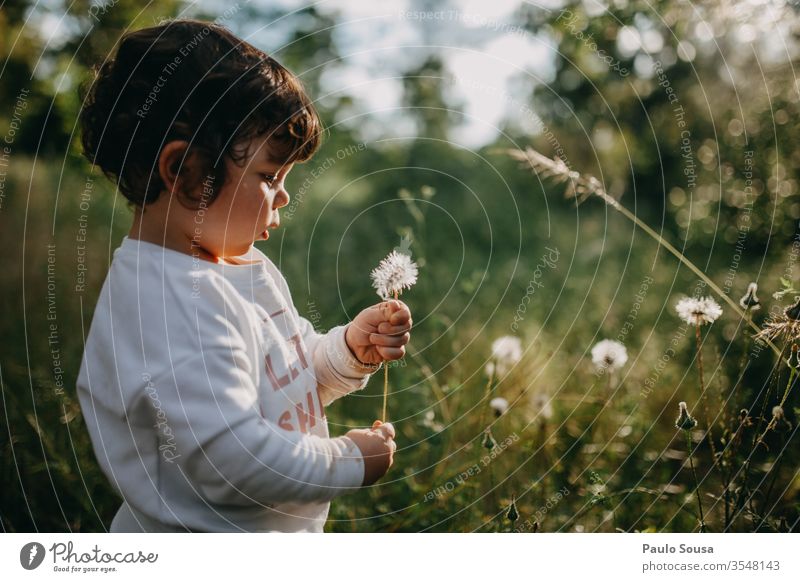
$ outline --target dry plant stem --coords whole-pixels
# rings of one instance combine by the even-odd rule
[[[706,527],[700,492],[699,483],[693,461],[693,454],[691,440],[691,431],[685,430],[688,450],[689,462],[693,477],[695,487],[694,492],[697,499],[701,533],[706,532]]]
[[[381,417],[383,422],[385,423],[387,418],[388,392],[388,364],[384,362],[384,385],[383,398],[382,415]],[[398,298],[398,293],[396,290],[394,293],[394,299],[397,300]]]
[[[783,407],[787,399],[791,389],[796,372],[795,368],[791,368],[789,378],[781,401],[779,405],[781,407]],[[758,444],[761,444],[769,431],[775,428],[776,424],[776,419],[773,415],[773,417],[763,432],[758,439]]]
[[[704,273],[670,243],[611,196],[607,194],[598,180],[592,176],[586,177],[576,172],[570,172],[562,161],[551,160],[530,149],[526,151],[520,150],[505,150],[517,159],[526,161],[534,172],[549,177],[556,176],[561,182],[569,181],[571,191],[586,194],[594,194],[635,224],[680,261],[711,288],[736,314],[745,319],[745,313],[737,303],[726,294]],[[768,338],[762,339],[780,358],[781,352]],[[759,327],[752,322],[748,320],[750,327],[757,332],[761,331]]]
[[[497,506],[495,502],[496,497],[495,492],[495,481],[494,477],[492,464],[492,460],[490,459],[488,464],[489,486],[489,494],[487,498],[489,506],[488,511],[488,515],[492,516],[489,522],[493,522],[495,518],[494,515],[496,511]],[[490,526],[490,532],[491,530],[493,526]]]
[[[479,424],[480,432],[478,437],[477,446],[478,455],[477,464],[480,465],[483,454],[482,445],[482,439],[486,429],[485,423],[486,413],[486,409],[489,405],[492,389],[492,385],[494,378],[494,367],[492,367],[486,385],[483,400],[480,404],[480,411]],[[491,504],[493,495],[493,478],[491,466],[488,467],[489,472],[490,490],[487,496],[487,502]],[[476,494],[480,498],[480,488]],[[489,512],[491,515],[491,507]]]
[[[784,445],[775,461],[770,469],[773,473],[773,475],[770,484],[764,497],[763,505],[765,512],[762,516],[761,521],[756,529],[757,532],[766,520],[768,515],[766,511],[769,506],[769,501],[775,484],[779,474],[779,465],[783,458],[783,454],[786,449],[786,444],[784,441]]]
[[[704,378],[704,372],[702,352],[702,344],[701,329],[699,323],[695,327],[696,332],[695,336],[696,340],[697,360],[702,403],[704,418],[707,429],[707,437],[712,457],[712,462],[713,466],[717,466],[717,458],[716,449],[713,437],[712,426],[708,412],[706,388]]]
[[[480,404],[480,408],[479,425],[480,431],[478,439],[479,439],[479,445],[478,449],[479,453],[478,458],[479,462],[481,457],[480,440],[486,428],[485,423],[486,409],[489,405],[490,399],[491,399],[492,385],[494,378],[494,367],[490,371],[488,380],[486,384],[483,400]]]
[[[753,437],[751,441],[751,449],[743,464],[742,473],[742,494],[747,496],[741,504],[742,508],[733,517],[734,521],[744,510],[745,506],[749,506],[748,510],[751,515],[758,516],[754,505],[755,501],[755,491],[750,490],[749,486],[751,461],[757,447],[762,444],[762,435],[761,428],[763,424],[767,406],[770,396],[773,383],[776,384],[775,388],[777,393],[777,379],[779,376],[779,372],[776,367],[775,371],[771,375],[775,380],[770,380],[763,398],[757,425],[753,428]],[[738,496],[736,506],[740,504],[739,500],[742,496]],[[768,428],[772,421],[771,419]]]
[[[797,372],[796,368],[792,367],[790,369],[790,376],[783,396],[779,405],[780,407],[784,406],[792,387],[793,381]]]

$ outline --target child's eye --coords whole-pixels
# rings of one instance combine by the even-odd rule
[[[276,176],[269,174],[262,174],[264,173],[260,174],[260,175],[265,182],[269,185],[271,186],[275,180]]]

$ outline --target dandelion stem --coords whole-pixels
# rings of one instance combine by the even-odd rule
[[[382,417],[382,421],[386,422],[387,415],[388,393],[388,366],[384,364],[384,387],[383,394]]]
[[[717,465],[717,458],[716,449],[713,437],[712,425],[710,421],[710,417],[708,412],[707,399],[707,393],[704,378],[704,372],[702,352],[702,341],[701,328],[698,322],[695,327],[696,333],[695,332],[698,369],[702,403],[705,423],[707,428],[707,436],[712,456],[712,461],[713,465]]]
[[[686,436],[689,462],[695,485],[694,492],[697,499],[699,513],[700,527],[701,534],[705,532],[706,528],[699,484],[693,461],[693,454],[691,440],[691,430],[685,430]]]
[[[486,410],[491,399],[492,385],[494,378],[494,367],[491,367],[489,371],[488,378],[485,388],[484,397],[480,407],[480,411],[479,426],[481,430],[481,435],[485,428],[485,424]]]
[[[389,391],[388,386],[388,365],[384,362],[384,387],[383,394],[382,417],[382,422],[386,422],[387,417],[388,395]],[[394,292],[394,299],[397,300],[398,298],[398,293],[396,289]]]

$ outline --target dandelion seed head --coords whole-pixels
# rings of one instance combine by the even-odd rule
[[[774,406],[772,410],[772,414],[775,419],[778,420],[782,420],[784,417],[784,409],[780,406]]]
[[[500,397],[495,397],[490,402],[490,407],[498,417],[504,414],[508,409],[509,405],[508,401],[504,398]]]
[[[628,359],[627,350],[623,344],[614,340],[605,339],[597,343],[591,350],[592,360],[597,370],[611,373],[625,365]]]
[[[494,370],[498,376],[503,376],[515,365],[521,360],[523,351],[520,338],[513,336],[503,336],[496,339],[492,344],[491,350],[493,359],[495,366]]]
[[[783,314],[773,319],[765,324],[762,329],[754,338],[761,340],[767,339],[772,340],[780,338],[784,339],[788,342],[793,342],[800,341],[800,297],[797,297],[795,304],[785,309]]]
[[[546,420],[552,418],[554,413],[550,399],[547,394],[539,393],[533,396],[533,407],[537,410],[539,415]]]
[[[382,299],[387,300],[413,286],[417,282],[418,268],[409,255],[393,250],[386,258],[382,259],[377,267],[370,274],[377,293]]]
[[[713,323],[722,313],[722,309],[716,301],[712,297],[694,298],[687,297],[680,300],[675,307],[677,313],[680,318],[688,324],[695,326]]]

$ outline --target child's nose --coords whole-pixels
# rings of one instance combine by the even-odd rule
[[[275,198],[273,202],[273,208],[280,208],[287,205],[290,201],[290,197],[287,191],[282,187],[276,194]]]

